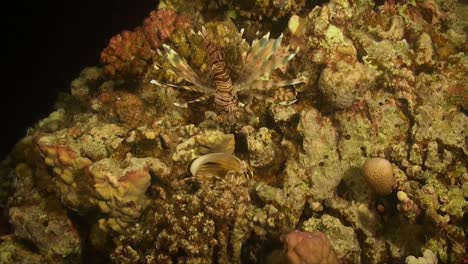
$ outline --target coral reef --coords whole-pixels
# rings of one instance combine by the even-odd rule
[[[0,263],[87,263],[91,260],[109,263],[321,263],[461,263],[466,260],[468,195],[467,92],[468,75],[466,3],[459,1],[421,0],[409,1],[333,0],[325,2],[283,0],[243,1],[220,0],[200,1],[165,0],[136,28],[113,37],[101,54],[101,65],[84,69],[70,85],[70,93],[60,96],[54,111],[29,129],[0,165]]]
[[[120,237],[118,245],[113,254],[113,259],[120,263],[134,263],[146,260],[150,263],[171,263],[176,256],[183,263],[210,263],[211,259],[216,258],[222,263],[241,263],[241,245],[246,241],[251,230],[251,224],[248,213],[251,209],[247,181],[243,174],[229,173],[221,178],[203,178],[207,181],[199,181],[200,187],[194,194],[183,190],[178,190],[161,200],[156,200],[150,213],[146,215],[144,222],[149,224],[132,227],[131,232]]]
[[[208,2],[199,0],[190,2],[177,0],[169,0],[167,1],[161,1],[159,8],[171,8],[184,13],[190,13],[200,20],[213,17],[218,18],[225,16],[230,17],[252,18],[252,22],[264,20],[271,21],[269,20],[276,21],[286,16],[299,12],[305,5],[306,1],[302,0],[274,0],[252,1],[241,1],[225,0]],[[228,10],[225,15],[219,10]]]

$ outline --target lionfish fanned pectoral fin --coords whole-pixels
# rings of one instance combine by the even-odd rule
[[[300,77],[302,78],[297,78],[289,80],[278,81],[270,80],[256,80],[250,83],[248,88],[251,89],[260,91],[264,90],[268,90],[274,87],[279,87],[288,86],[296,84],[305,82],[306,80],[307,79]]]
[[[203,95],[193,100],[186,102],[180,103],[182,102],[175,102],[174,105],[179,107],[186,108],[187,108],[189,104],[206,101],[206,100],[212,96],[212,92],[208,91],[206,91],[206,89],[193,85],[192,86],[176,85],[166,83],[162,83],[158,81],[154,80],[151,80],[150,83],[155,85],[162,86],[166,86],[179,89],[183,89],[189,91],[201,93],[203,93]]]
[[[258,40],[254,40],[251,47],[247,53],[244,59],[244,66],[240,74],[240,81],[247,83],[264,74],[265,72],[260,66],[266,61],[268,61],[276,52],[280,46],[282,38],[282,34],[278,39],[269,39],[269,33],[268,33]]]
[[[241,72],[238,83],[241,83],[243,87],[250,88],[250,83],[254,82],[262,76],[267,75],[274,70],[285,66],[291,59],[295,57],[299,50],[297,49],[291,53],[284,52],[285,48],[281,48],[281,42],[283,37],[282,33],[277,39],[269,39],[269,32],[264,37],[259,40],[254,40],[251,47],[244,60],[244,66]],[[272,86],[278,86],[277,84]]]
[[[176,74],[181,76],[182,78],[198,87],[199,90],[203,90],[205,92],[210,90],[207,85],[203,82],[195,72],[189,65],[185,59],[183,58],[176,52],[167,45],[163,44],[164,52],[158,50],[158,54],[166,59],[172,67],[172,69]]]
[[[236,91],[242,91],[249,90],[249,96],[247,97],[247,101],[244,101],[244,108],[248,110],[253,99],[254,98],[265,101],[265,102],[274,103],[274,100],[265,93],[273,88],[288,86],[297,84],[307,82],[307,77],[300,77],[295,79],[278,81],[270,80],[256,80],[252,82],[246,86],[239,86],[239,85],[235,87]],[[290,105],[297,102],[297,98],[292,100],[287,101],[275,102],[281,105]],[[294,89],[294,93],[297,94],[297,93]]]
[[[212,95],[212,91],[199,77],[195,72],[189,65],[185,59],[167,45],[163,44],[164,52],[158,50],[158,54],[166,59],[172,67],[172,71],[177,75],[181,77],[188,82],[192,83],[194,85],[177,85],[165,83],[160,82],[156,80],[151,80],[152,84],[171,87],[179,89],[183,89],[189,91],[200,93],[203,95],[191,101],[180,103],[182,102],[175,102],[174,105],[179,107],[186,108],[190,104],[207,100]]]
[[[262,73],[257,72],[257,76],[254,79],[269,73],[276,69],[286,66],[289,61],[293,58],[295,57],[299,50],[299,48],[297,48],[294,52],[286,55],[282,55],[276,54],[269,59],[260,64],[260,69],[262,69]]]
[[[162,86],[166,86],[178,89],[181,89],[194,92],[201,93],[206,93],[208,92],[206,88],[197,86],[198,85],[177,85],[161,82],[160,82],[156,80],[151,80],[150,83],[155,85]]]
[[[272,56],[267,60],[260,62],[257,69],[256,69],[252,72],[250,77],[246,80],[246,83],[254,82],[255,81],[262,76],[266,75],[279,68],[283,67],[297,54],[298,50],[296,50],[296,51],[290,54],[285,56],[277,55]]]
[[[174,105],[179,107],[186,108],[191,104],[205,101],[210,98],[211,94],[206,94],[197,98],[183,103],[179,103],[179,102],[174,103]]]

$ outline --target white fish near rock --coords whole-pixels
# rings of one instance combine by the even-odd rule
[[[189,170],[191,174],[195,177],[199,179],[207,179],[211,177],[215,177],[224,176],[231,171],[235,173],[242,174],[250,174],[250,170],[245,162],[241,160],[234,155],[225,153],[211,153],[199,157],[193,160],[189,166]]]

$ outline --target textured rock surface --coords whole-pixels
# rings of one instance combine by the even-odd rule
[[[331,244],[338,258],[343,261],[347,261],[353,263],[360,263],[360,255],[361,251],[357,237],[356,233],[353,229],[342,224],[339,219],[334,217],[327,214],[323,214],[320,218],[321,219],[313,218],[303,222],[303,230],[310,232],[319,231],[324,233],[330,238]]]
[[[461,263],[466,255],[466,214],[468,207],[467,87],[468,75],[466,3],[454,1],[350,1],[344,0],[318,1],[190,1],[166,0],[144,20],[141,26],[113,37],[101,54],[102,65],[84,69],[70,85],[70,93],[60,97],[53,112],[33,126],[0,165],[0,263],[84,263],[90,259],[116,263],[285,263],[289,257],[293,263],[307,256],[302,250],[314,245],[333,253],[344,263],[436,263]],[[391,180],[368,182],[361,169],[366,161],[376,157],[386,160],[386,168],[392,172]],[[236,160],[233,166],[227,158],[204,163],[203,168],[211,177],[198,177],[187,170],[195,159],[208,154],[221,152]],[[228,122],[220,109],[220,97],[229,106],[239,109],[239,115]],[[304,245],[282,239],[295,229]],[[228,75],[234,84],[249,83],[248,88],[237,85],[229,92]],[[212,96],[215,91],[218,101],[202,98]]]

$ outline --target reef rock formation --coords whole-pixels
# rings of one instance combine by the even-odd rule
[[[60,97],[56,110],[33,126],[0,165],[0,263],[88,263],[93,260],[109,263],[286,263],[324,263],[321,252],[333,263],[462,263],[467,257],[468,165],[467,148],[468,110],[467,4],[462,2],[433,0],[399,1],[295,1],[291,0],[247,1],[214,0],[210,1],[164,0],[138,28],[114,36],[101,54],[102,64],[84,69],[70,85],[70,93]]]

